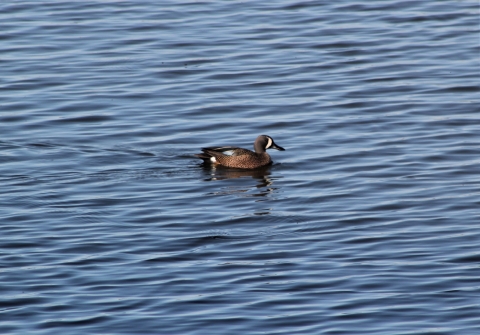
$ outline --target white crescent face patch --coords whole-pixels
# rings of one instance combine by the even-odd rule
[[[273,141],[272,140],[269,136],[268,138],[268,140],[267,144],[266,149],[271,147]]]

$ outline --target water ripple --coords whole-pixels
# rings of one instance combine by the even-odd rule
[[[480,334],[479,253],[479,120],[478,5],[476,1],[435,2],[393,1],[359,1],[202,2],[188,0],[156,2],[82,1],[15,2],[0,5],[0,30],[2,71],[0,97],[0,185],[0,219],[3,237],[0,241],[0,332],[4,334],[98,333],[143,334],[267,333],[272,334]],[[253,171],[204,167],[192,156],[202,147],[230,144],[250,148],[257,134],[268,134],[288,150],[271,153],[274,165]]]

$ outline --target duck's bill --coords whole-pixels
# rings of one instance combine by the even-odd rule
[[[274,143],[273,142],[271,148],[281,151],[285,151],[285,150],[284,148],[279,146]]]

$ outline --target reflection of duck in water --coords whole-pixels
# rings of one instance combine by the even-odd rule
[[[285,149],[275,144],[275,143],[271,137],[266,135],[259,135],[255,141],[254,146],[255,152],[250,150],[237,147],[226,146],[224,147],[216,147],[202,148],[202,153],[194,155],[197,157],[203,159],[204,163],[210,163],[232,168],[247,169],[254,169],[265,166],[270,165],[272,162],[270,155],[265,150],[271,148],[284,151]]]
[[[253,178],[256,182],[255,188],[260,189],[269,188],[257,194],[248,194],[252,196],[263,196],[269,194],[274,189],[268,186],[273,185],[273,179],[270,178],[271,172],[271,166],[267,165],[256,169],[246,169],[226,168],[220,165],[205,165],[202,167],[207,178],[203,181],[216,181],[241,178]],[[235,184],[228,186],[228,190],[224,192],[228,194],[249,193],[253,185],[249,185],[248,188],[245,188],[246,183],[242,183],[236,186]]]

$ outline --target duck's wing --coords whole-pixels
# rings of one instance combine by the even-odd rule
[[[202,148],[203,152],[213,156],[217,155],[236,156],[244,154],[245,149],[240,148],[238,147],[228,146],[225,146],[221,147],[212,147]]]

